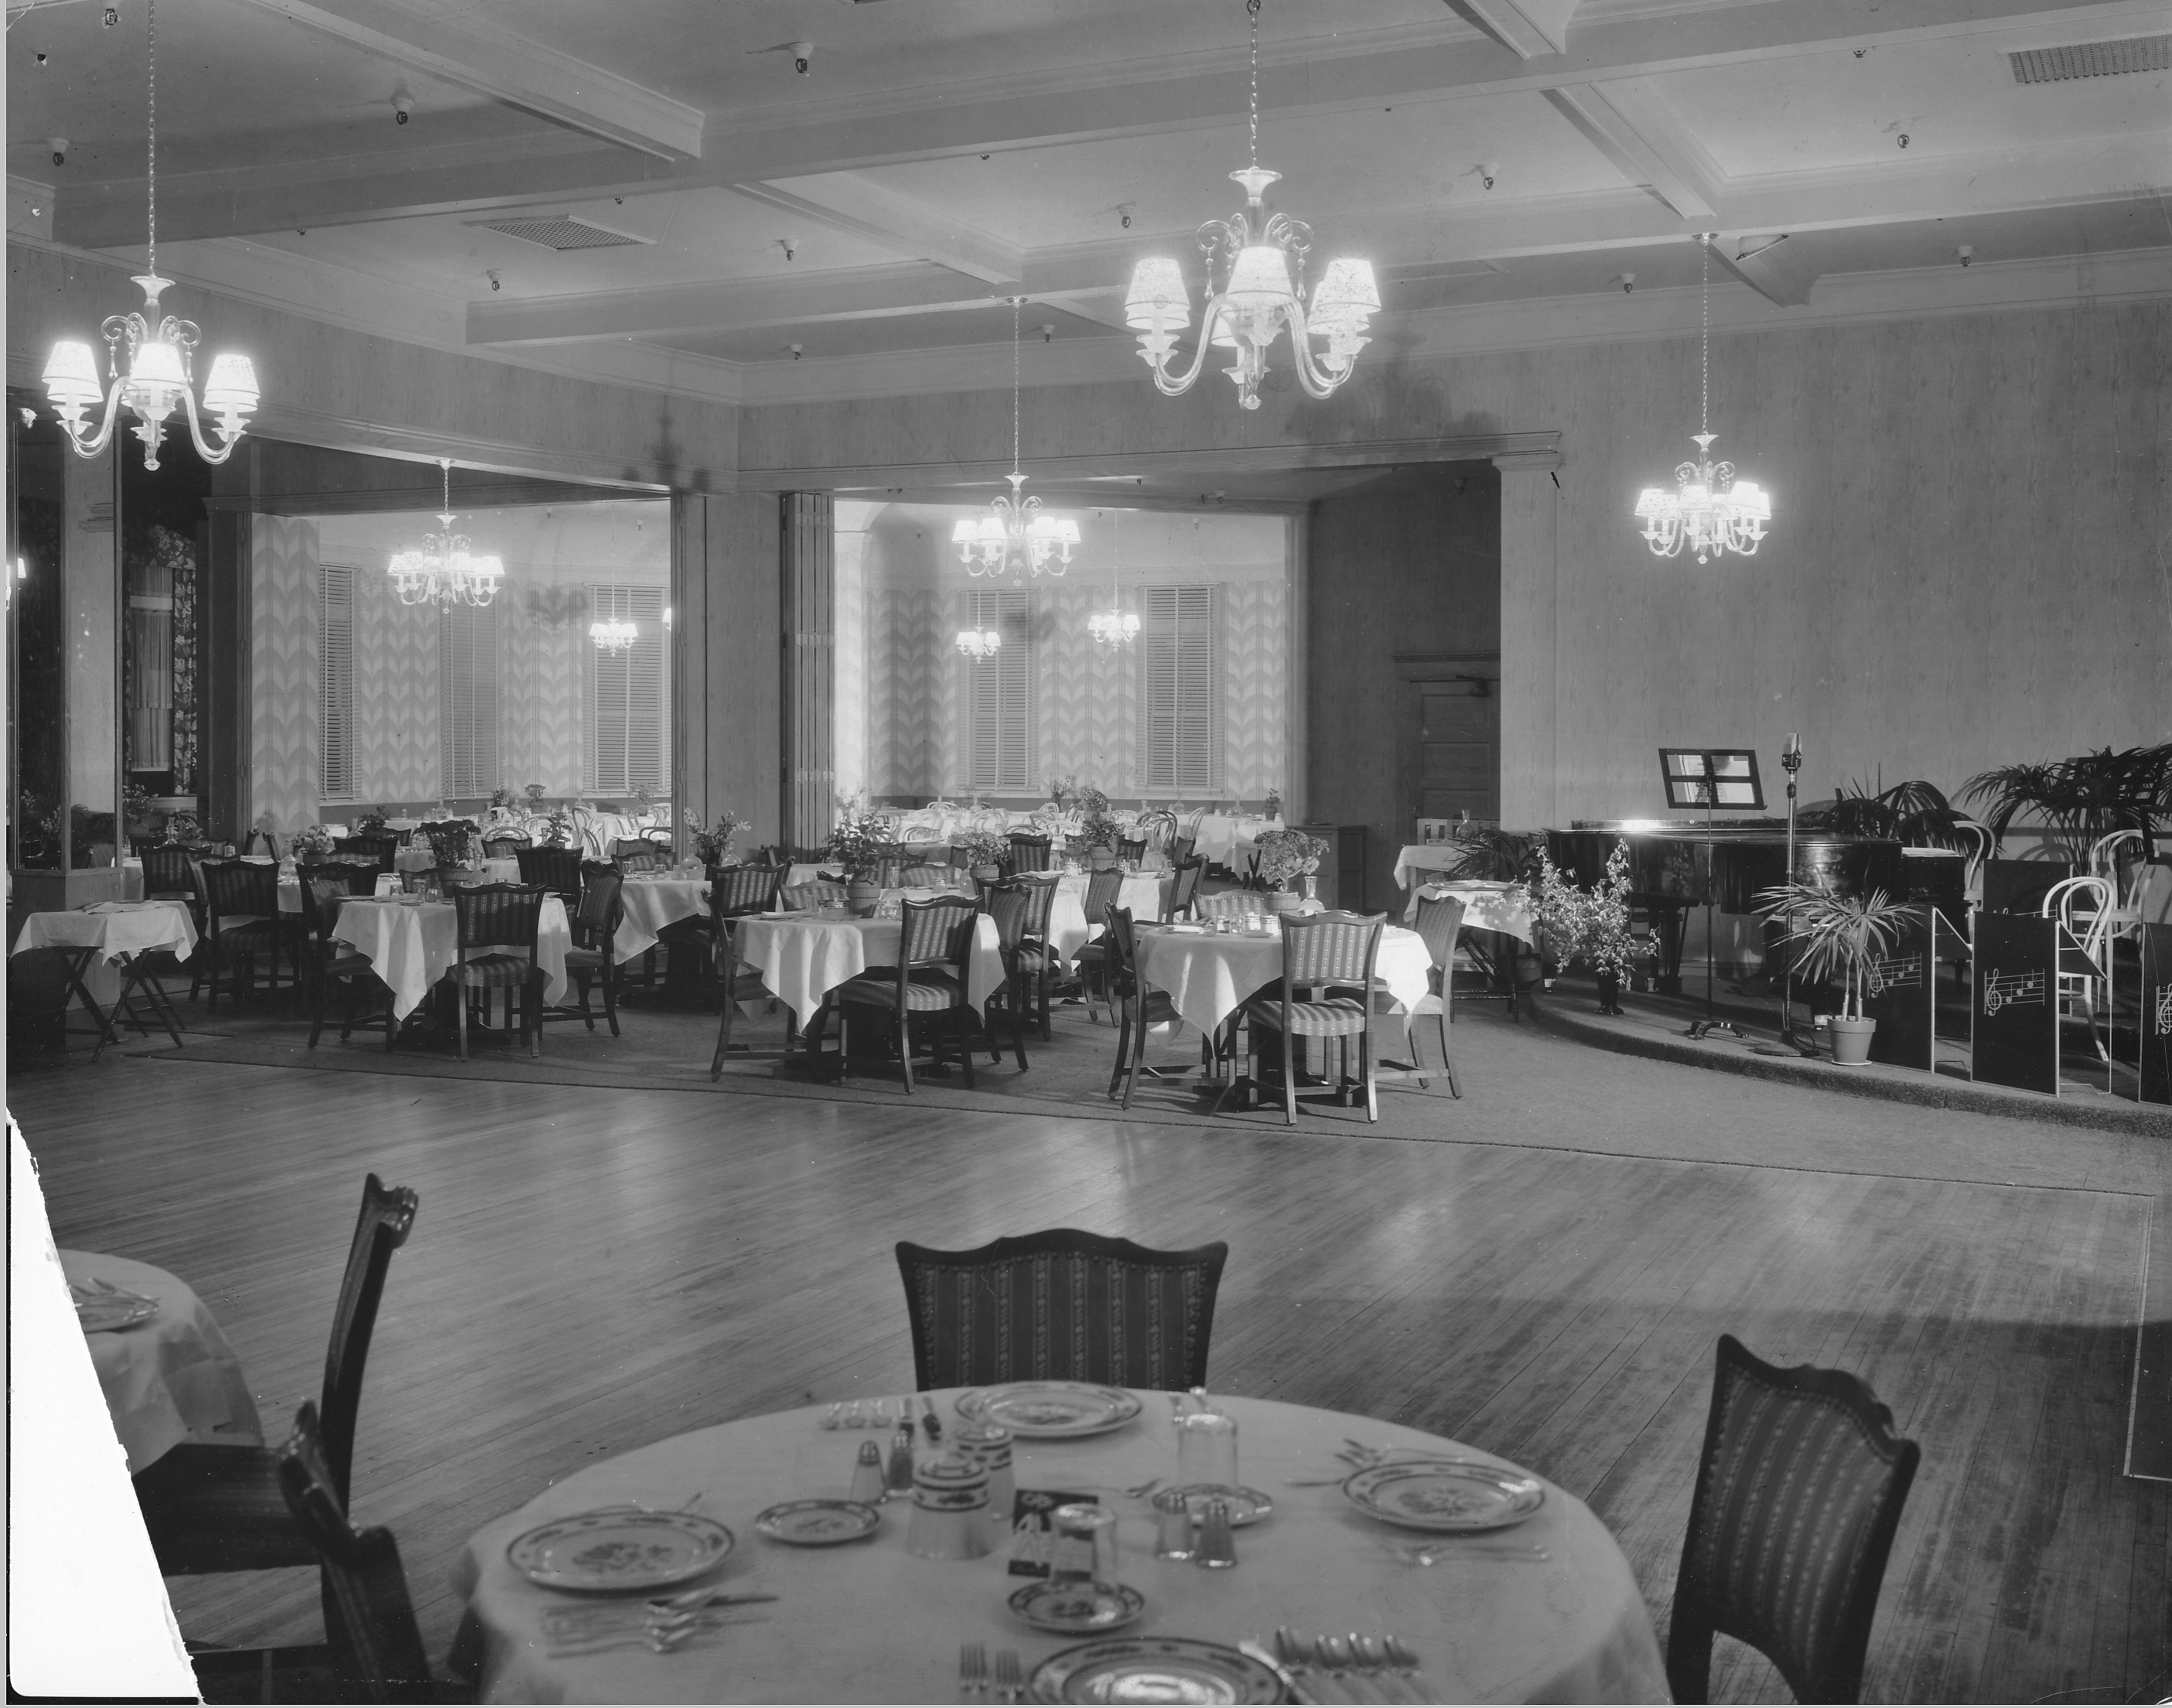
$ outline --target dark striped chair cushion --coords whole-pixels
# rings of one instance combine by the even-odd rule
[[[964,1004],[965,998],[962,985],[954,975],[938,969],[924,969],[913,971],[906,989],[906,1006],[909,1012],[939,1012]],[[898,992],[895,980],[863,975],[845,982],[836,991],[840,1002],[895,1008]]]
[[[1325,1001],[1293,1002],[1289,1007],[1290,1032],[1304,1036],[1351,1036],[1366,1031],[1368,1017],[1365,1005],[1352,999],[1336,998]],[[1282,1008],[1279,1002],[1254,1001],[1246,1004],[1246,1015],[1253,1023],[1279,1030],[1282,1023]]]

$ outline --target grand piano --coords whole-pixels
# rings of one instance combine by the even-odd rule
[[[1570,829],[1547,831],[1548,855],[1556,867],[1578,884],[1594,888],[1603,879],[1607,862],[1618,843],[1628,846],[1631,907],[1652,922],[1659,950],[1659,990],[1680,994],[1680,969],[1687,911],[1711,896],[1722,913],[1754,914],[1757,892],[1788,881],[1786,820],[1760,817],[1669,823],[1642,820],[1573,821]],[[1962,912],[1963,860],[1939,851],[1905,851],[1898,841],[1836,835],[1797,828],[1793,878],[1848,895],[1875,891],[1936,904],[1958,920]],[[1768,972],[1777,978],[1775,933],[1767,932]]]

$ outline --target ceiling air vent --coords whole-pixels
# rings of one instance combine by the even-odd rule
[[[652,241],[611,231],[576,218],[564,217],[513,218],[479,223],[481,228],[559,252],[638,244]]]
[[[2024,84],[2061,82],[2127,73],[2172,69],[2172,35],[2161,35],[2009,52],[2015,83]]]

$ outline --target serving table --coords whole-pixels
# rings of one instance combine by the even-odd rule
[[[174,900],[98,902],[79,910],[36,912],[28,916],[10,952],[12,955],[38,948],[57,948],[67,957],[69,988],[98,1027],[98,1051],[111,1040],[130,990],[142,991],[180,1045],[179,1033],[169,1006],[153,993],[148,975],[134,964],[146,953],[169,951],[182,961],[192,954],[199,937],[186,904]]]
[[[212,1313],[185,1282],[160,1268],[120,1257],[63,1249],[57,1254],[71,1290],[94,1296],[102,1285],[153,1301],[157,1314],[126,1328],[85,1333],[88,1348],[132,1476],[185,1440],[234,1445],[261,1445],[261,1427],[248,1383]]]
[[[455,962],[458,941],[456,906],[449,901],[430,902],[411,897],[352,897],[342,905],[331,935],[369,959],[374,974],[392,991],[395,1019],[406,1019]],[[564,957],[572,943],[569,922],[562,901],[554,894],[543,898],[537,940],[536,961],[544,976],[544,1001],[552,1007],[562,1002],[567,986]]]
[[[1078,1641],[1031,1629],[1006,1611],[1006,1596],[1029,1580],[1007,1574],[1007,1551],[966,1561],[921,1560],[904,1551],[907,1512],[892,1501],[872,1538],[836,1547],[798,1548],[768,1542],[753,1527],[759,1512],[793,1498],[842,1497],[863,1431],[821,1430],[816,1407],[745,1420],[669,1438],[575,1472],[470,1539],[452,1574],[469,1607],[455,1656],[478,1664],[483,1701],[956,1701],[960,1643],[1019,1651],[1026,1673]],[[1147,1392],[1138,1417],[1106,1435],[1014,1443],[1018,1487],[1094,1493],[1116,1512],[1121,1579],[1146,1596],[1145,1613],[1124,1635],[1191,1637],[1232,1646],[1286,1624],[1300,1631],[1394,1633],[1417,1652],[1431,1700],[1454,1701],[1665,1701],[1661,1654],[1632,1571],[1611,1536],[1581,1501],[1541,1480],[1543,1504],[1513,1530],[1470,1538],[1432,1537],[1438,1565],[1416,1565],[1397,1550],[1422,1539],[1359,1514],[1336,1486],[1292,1486],[1347,1469],[1334,1458],[1350,1436],[1377,1447],[1504,1464],[1480,1449],[1353,1415],[1259,1399],[1217,1399],[1239,1425],[1240,1480],[1271,1497],[1272,1515],[1236,1533],[1237,1567],[1215,1572],[1154,1558],[1151,1508],[1119,1491],[1175,1472],[1175,1435],[1165,1396]],[[536,1587],[508,1560],[508,1544],[542,1523],[612,1505],[678,1508],[699,1492],[692,1510],[727,1525],[736,1545],[700,1584],[775,1594],[773,1602],[728,1609],[720,1627],[661,1655],[641,1646],[555,1657],[544,1630],[546,1614],[598,1599]],[[938,1410],[954,1428],[954,1390],[936,1394]]]

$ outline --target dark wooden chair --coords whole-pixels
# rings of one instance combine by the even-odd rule
[[[793,911],[816,911],[825,906],[841,906],[846,905],[849,896],[848,887],[844,881],[817,878],[798,884],[782,887],[779,893],[784,907]]]
[[[1173,875],[1163,916],[1164,922],[1186,917],[1194,908],[1206,864],[1203,857],[1193,856],[1187,851],[1173,860]]]
[[[979,906],[994,923],[1005,975],[1003,987],[989,1001],[1002,1002],[1008,1015],[1019,1069],[1023,1073],[1028,1066],[1023,1043],[1026,999],[1024,989],[1030,975],[1019,963],[1027,927],[1037,902],[1033,888],[1027,881],[1006,878],[984,888],[978,897]],[[982,1020],[993,1062],[1001,1062],[1001,1046],[993,1036],[992,1025],[984,1011]]]
[[[144,899],[177,899],[193,903],[196,896],[189,851],[178,844],[148,843],[141,848]]]
[[[514,851],[522,886],[540,886],[557,894],[569,910],[578,905],[582,878],[582,854],[577,847],[540,847],[518,848]]]
[[[229,991],[237,996],[254,991],[255,963],[260,956],[267,961],[266,992],[277,991],[279,953],[283,948],[294,951],[298,980],[299,917],[284,918],[280,910],[277,866],[239,859],[202,862],[200,867],[206,912],[206,940],[209,946],[209,1007],[215,1012],[220,972],[227,974]]]
[[[1049,870],[1051,862],[1051,838],[1021,832],[1011,832],[1008,838],[1010,851],[1007,866],[1008,872],[1013,874]]]
[[[958,875],[948,863],[923,862],[902,864],[900,873],[901,888],[939,888],[954,884]]]
[[[1284,963],[1279,999],[1252,999],[1242,1009],[1250,1033],[1249,1069],[1255,1084],[1261,1083],[1258,1063],[1263,1033],[1273,1034],[1280,1046],[1280,1073],[1287,1124],[1296,1125],[1296,1039],[1304,1038],[1335,1040],[1342,1055],[1336,1089],[1337,1101],[1348,1107],[1351,1093],[1348,1051],[1355,1038],[1368,1122],[1377,1121],[1377,1093],[1371,1035],[1375,960],[1386,916],[1331,910],[1308,916],[1285,915],[1282,922]]]
[[[1716,1380],[1672,1610],[1665,1666],[1674,1700],[1685,1704],[1707,1700],[1712,1635],[1726,1633],[1765,1653],[1801,1702],[1851,1703],[1859,1700],[1868,1636],[1894,1534],[1921,1456],[1918,1444],[1896,1437],[1891,1412],[1857,1377],[1806,1365],[1784,1369],[1763,1363],[1729,1335],[1718,1340]]]
[[[534,846],[532,837],[524,832],[505,832],[502,831],[486,835],[482,839],[482,849],[485,858],[515,858],[519,849]]]
[[[669,865],[668,851],[645,839],[614,839],[610,850],[610,858],[621,873],[666,870]]]
[[[589,1031],[594,1031],[594,1017],[589,1001],[591,985],[600,983],[606,1020],[612,1037],[621,1035],[616,1007],[619,975],[613,941],[621,922],[622,874],[612,867],[592,864],[584,868],[584,883],[580,901],[570,921],[573,942],[565,955],[565,969],[578,991],[578,1007],[555,1012],[550,1018],[582,1019]]]
[[[1011,880],[1030,887],[1034,906],[1027,920],[1017,957],[1019,970],[1025,975],[1032,988],[1033,1012],[1043,1041],[1052,1039],[1051,983],[1058,959],[1051,940],[1051,920],[1061,874],[1052,872],[1022,873]]]
[[[976,1249],[950,1252],[899,1242],[896,1252],[908,1307],[919,1389],[1034,1379],[1063,1379],[1171,1391],[1204,1386],[1216,1297],[1228,1247],[1219,1241],[1187,1250],[1157,1251],[1124,1239],[1069,1228],[997,1239]]]
[[[344,982],[347,995],[339,1036],[343,1043],[352,1035],[361,996],[384,995],[384,1048],[392,1050],[398,1029],[390,989],[377,975],[369,959],[333,936],[341,906],[353,893],[353,873],[367,873],[370,868],[342,867],[312,868],[300,874],[302,917],[307,941],[305,958],[312,1009],[312,1025],[307,1048],[317,1048],[325,1022],[329,990],[333,982]]]
[[[319,1560],[313,1540],[296,1525],[280,1489],[277,1453],[271,1448],[184,1442],[137,1474],[133,1485],[162,1576],[191,1576],[315,1565]],[[409,1236],[419,1204],[409,1188],[389,1188],[374,1173],[368,1176],[336,1300],[320,1403],[325,1480],[347,1506],[363,1373],[390,1257]],[[326,1587],[327,1630],[332,1625],[330,1590]]]
[[[1106,1095],[1114,1098],[1122,1086],[1122,1109],[1130,1109],[1143,1062],[1148,1029],[1154,1025],[1177,1023],[1181,1019],[1165,992],[1146,989],[1139,977],[1133,915],[1130,910],[1111,905],[1105,912],[1107,927],[1104,940],[1109,949],[1106,973],[1107,996],[1119,1022],[1119,1046]]]
[[[486,884],[454,890],[452,898],[456,910],[457,959],[444,976],[455,987],[458,1059],[466,1061],[469,998],[473,991],[487,992],[495,989],[518,994],[520,1034],[532,1057],[540,1056],[543,977],[536,955],[541,905],[549,891],[540,886]]]
[[[1094,1014],[1097,993],[1105,1004],[1109,945],[1105,937],[1083,944],[1074,953],[1072,964],[1078,973],[1090,1018]],[[1124,874],[1118,870],[1091,873],[1087,878],[1082,908],[1089,928],[1105,919],[1107,908],[1117,903],[1122,890]]]
[[[1460,1098],[1462,1093],[1450,1045],[1454,997],[1453,961],[1465,905],[1460,896],[1420,894],[1414,927],[1426,945],[1431,962],[1427,993],[1411,1006],[1407,1015],[1411,1024],[1429,1013],[1437,1017],[1444,1070],[1452,1096]],[[1421,1072],[1421,1086],[1429,1082]],[[1413,1034],[1412,1049],[1415,1061],[1416,1041]]]
[[[1120,863],[1126,862],[1136,863],[1143,862],[1149,845],[1149,837],[1141,836],[1135,839],[1119,838],[1116,846],[1116,856]]]
[[[958,1030],[966,1089],[975,1088],[973,1051],[967,1031],[972,1011],[965,990],[966,964],[979,916],[976,905],[960,898],[901,904],[899,959],[894,969],[872,969],[839,986],[835,992],[840,1018],[840,1075],[850,1073],[849,1012],[856,1007],[885,1010],[894,1018],[896,1045],[906,1093],[913,1089],[911,1034],[912,1018],[949,1018]]]
[[[389,833],[379,835],[363,835],[334,838],[334,851],[336,855],[361,857],[371,862],[378,873],[390,873],[395,870],[395,858],[400,845],[400,838]]]
[[[1172,837],[1169,846],[1172,865],[1179,865],[1194,858],[1196,840],[1196,835],[1179,835]]]
[[[757,971],[739,963],[736,951],[738,919],[776,910],[785,873],[780,866],[708,867],[711,935],[713,939],[716,972],[722,1012],[712,1066],[712,1081],[720,1078],[739,1002],[770,996]]]
[[[465,877],[475,882],[481,881],[476,874],[465,873],[462,868],[438,866],[418,870],[411,869],[400,873],[398,876],[402,892],[411,894],[425,894],[433,891],[444,898],[460,886],[461,879]]]

